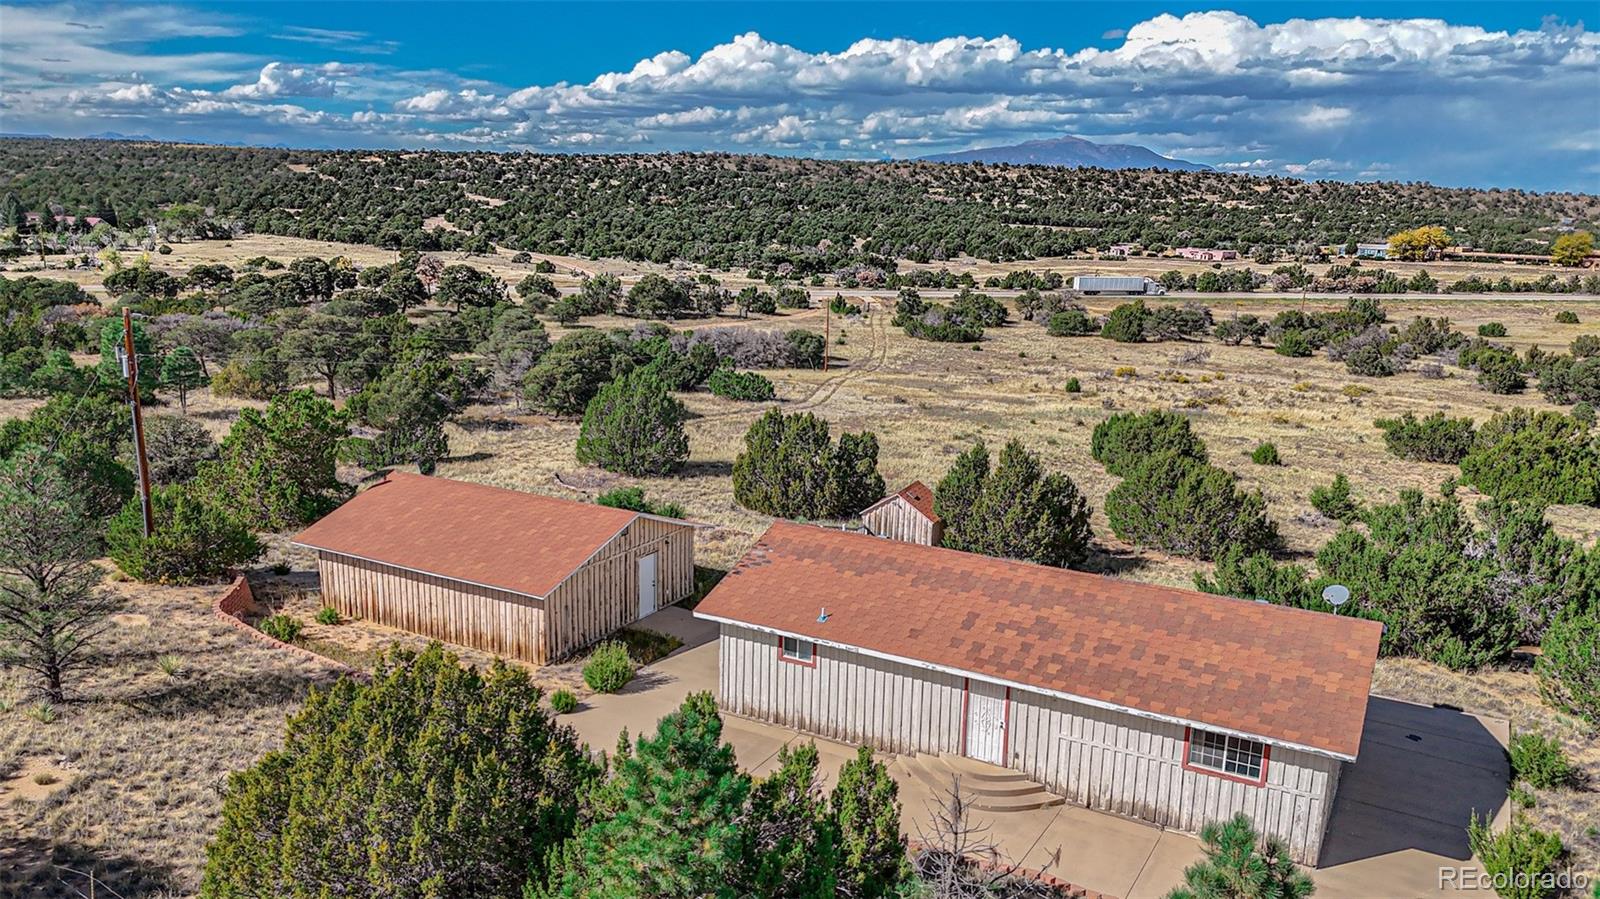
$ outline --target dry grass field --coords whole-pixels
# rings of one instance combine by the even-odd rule
[[[0,847],[0,896],[73,897],[88,895],[88,880],[53,867],[93,872],[124,897],[190,895],[198,888],[205,844],[216,824],[225,777],[281,743],[284,718],[298,707],[310,685],[334,676],[334,666],[270,647],[222,621],[211,610],[220,589],[178,589],[112,583],[126,602],[91,672],[73,685],[74,701],[43,714],[25,702],[17,680],[0,673]]]
[[[1500,408],[1545,406],[1538,392],[1502,397],[1482,391],[1467,372],[1432,381],[1410,372],[1386,379],[1357,378],[1326,358],[1289,359],[1263,349],[1205,342],[1128,345],[1095,338],[1054,338],[1031,322],[994,329],[976,346],[915,341],[891,325],[887,303],[868,299],[865,317],[832,317],[829,371],[771,371],[781,409],[814,412],[840,430],[872,430],[880,438],[880,469],[891,491],[913,478],[935,484],[956,455],[980,438],[995,448],[1014,436],[1074,480],[1092,503],[1099,547],[1090,564],[1108,575],[1189,587],[1200,564],[1124,546],[1111,535],[1101,507],[1114,482],[1089,455],[1091,429],[1111,412],[1163,408],[1185,411],[1219,463],[1263,493],[1292,553],[1304,562],[1336,529],[1309,507],[1307,492],[1343,472],[1363,502],[1389,500],[1406,487],[1434,491],[1455,467],[1405,462],[1388,455],[1373,419],[1438,411],[1484,420]],[[76,686],[77,698],[43,721],[22,702],[19,683],[0,672],[0,895],[76,896],[48,865],[93,868],[124,896],[193,894],[220,804],[217,785],[281,740],[282,723],[311,684],[335,670],[252,641],[211,614],[212,591],[115,585],[128,607],[93,674]],[[677,476],[634,480],[578,464],[573,453],[579,423],[530,413],[513,403],[476,406],[447,427],[452,450],[439,475],[587,500],[611,486],[638,484],[654,499],[679,502],[700,523],[698,562],[717,569],[730,566],[771,521],[733,502],[730,473],[747,427],[767,407],[695,393],[682,397],[690,410],[691,461]],[[1514,668],[1461,675],[1409,660],[1383,660],[1375,689],[1384,694],[1496,715],[1563,738],[1589,778],[1588,792],[1544,791],[1528,814],[1563,833],[1581,870],[1600,870],[1600,746],[1594,736],[1540,704],[1527,670]],[[1467,334],[1489,320],[1506,324],[1509,344],[1559,350],[1579,334],[1600,331],[1600,302],[1585,297],[1553,302],[1464,297],[1437,301],[1385,301],[1391,321],[1403,324],[1416,315],[1446,316]],[[309,623],[318,606],[307,560],[276,538],[259,574],[267,597],[308,623],[307,644],[359,665],[384,646],[417,640],[361,623],[328,628]],[[230,242],[182,244],[152,262],[175,272],[203,262],[239,263],[252,256],[346,255],[362,265],[392,261],[394,253],[347,245],[253,236]],[[688,327],[823,328],[824,312],[816,309],[757,320],[696,321]],[[190,407],[220,437],[243,404],[200,390]],[[1590,543],[1600,536],[1600,508],[1552,509],[1560,529]],[[1236,311],[1271,315],[1288,301],[1210,299],[1219,319]],[[445,259],[479,265],[514,283],[533,266],[449,253]],[[1283,466],[1254,466],[1248,453],[1262,439],[1278,445]],[[546,687],[577,685],[575,665],[541,671]],[[0,420],[25,414],[38,400],[3,400]],[[633,277],[643,270],[618,263],[578,261]],[[1559,308],[1576,309],[1583,325],[1555,324]],[[586,321],[585,327],[632,326],[631,319]],[[1102,297],[1089,305],[1099,315],[1118,301]],[[51,270],[50,275],[97,281],[99,276]],[[558,284],[576,283],[562,259]],[[1083,392],[1068,394],[1065,384],[1076,376]],[[1331,298],[1307,308],[1336,308]]]

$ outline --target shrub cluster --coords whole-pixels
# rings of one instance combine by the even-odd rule
[[[1475,437],[1474,423],[1470,418],[1449,418],[1441,411],[1418,420],[1413,413],[1407,412],[1399,419],[1379,419],[1374,424],[1384,432],[1385,445],[1391,454],[1402,459],[1450,464],[1458,463],[1471,450]]]
[[[1566,786],[1574,780],[1576,773],[1559,741],[1534,732],[1520,732],[1511,740],[1509,754],[1513,781],[1522,781],[1541,789],[1551,789]]]
[[[1600,726],[1600,611],[1592,605],[1586,609],[1575,604],[1567,609],[1550,625],[1541,642],[1542,653],[1534,666],[1542,696],[1554,706],[1575,715],[1596,726]]]
[[[1091,456],[1103,465],[1108,473],[1126,477],[1141,460],[1168,451],[1201,463],[1209,461],[1204,441],[1192,432],[1189,419],[1179,414],[1160,410],[1153,410],[1143,413],[1117,413],[1097,424],[1091,436]]]
[[[1479,431],[1471,449],[1460,461],[1462,479],[1484,493],[1503,500],[1518,500],[1540,505],[1573,504],[1600,506],[1600,442],[1591,435],[1590,428],[1569,416],[1546,410],[1515,409],[1494,415]]]
[[[775,398],[775,388],[771,380],[755,372],[739,372],[729,367],[719,367],[712,374],[707,383],[709,390],[715,395],[733,399],[751,401],[767,401]]]
[[[1275,548],[1279,541],[1275,525],[1267,518],[1265,502],[1259,493],[1245,493],[1238,488],[1235,477],[1229,472],[1173,450],[1162,450],[1139,461],[1106,497],[1106,514],[1118,538],[1182,556],[1210,560],[1233,545],[1249,551]]]
[[[637,669],[624,644],[618,641],[609,641],[598,645],[582,668],[583,679],[590,688],[600,693],[614,693],[622,689],[635,677]]]
[[[1278,450],[1274,443],[1264,441],[1256,446],[1251,454],[1252,462],[1259,465],[1277,466],[1283,464]]]
[[[151,508],[154,527],[148,539],[144,534],[143,503],[135,496],[108,522],[106,535],[107,553],[123,572],[139,581],[184,584],[219,580],[229,575],[232,569],[258,559],[263,549],[253,532],[230,510],[206,500],[186,484],[158,487],[151,493]]]
[[[884,496],[884,481],[877,471],[878,443],[872,432],[842,434],[836,444],[832,441],[827,422],[809,413],[783,414],[779,409],[770,409],[750,427],[745,436],[745,449],[737,456],[732,473],[735,500],[748,509],[777,517],[800,519],[841,519],[853,516]]]
[[[996,467],[991,471],[989,453],[981,440],[957,458],[935,491],[935,510],[944,523],[943,546],[966,551],[1063,567],[1083,562],[1092,538],[1088,504],[1072,481],[1065,474],[1045,471],[1038,456],[1026,450],[1018,440],[1012,440],[1003,448]]]
[[[685,518],[684,511],[679,504],[671,502],[656,502],[648,499],[643,489],[639,487],[619,487],[600,493],[594,501],[599,505],[673,518]]]

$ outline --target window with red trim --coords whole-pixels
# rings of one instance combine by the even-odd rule
[[[1188,766],[1252,781],[1262,780],[1269,752],[1264,743],[1235,736],[1191,728],[1188,741],[1187,762]]]
[[[778,643],[779,659],[807,665],[815,665],[815,643],[792,637],[780,637]]]

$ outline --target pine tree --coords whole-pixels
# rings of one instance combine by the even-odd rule
[[[0,462],[0,664],[21,669],[31,678],[31,688],[50,702],[63,702],[68,675],[91,664],[90,647],[109,627],[109,617],[118,608],[115,596],[99,589],[102,573],[93,561],[101,553],[97,527],[76,485],[64,475],[67,459],[30,444]]]
[[[563,854],[563,869],[554,875],[551,894],[566,897],[652,897],[664,899],[733,895],[733,877],[739,871],[741,839],[738,821],[750,789],[750,779],[738,769],[732,749],[721,741],[722,723],[710,693],[691,694],[679,709],[660,720],[654,737],[639,738],[632,755],[617,762],[615,775],[598,797],[607,810],[573,837],[573,846]]]
[[[1287,845],[1275,838],[1260,840],[1245,815],[1241,813],[1226,822],[1209,822],[1201,829],[1201,841],[1205,858],[1185,869],[1184,884],[1168,893],[1167,899],[1308,899],[1316,888],[1310,876],[1296,867],[1289,855]]]
[[[740,828],[743,841],[743,870],[738,888],[743,895],[800,899],[835,895],[838,861],[836,827],[817,783],[818,754],[814,742],[791,750],[786,746],[779,750],[777,770],[754,786]]]
[[[899,895],[901,887],[910,876],[906,841],[900,830],[901,813],[897,784],[868,747],[859,747],[856,757],[842,766],[836,786],[830,797],[830,810],[838,830],[838,894],[849,899],[875,899]]]
[[[160,373],[160,381],[163,386],[176,392],[180,405],[180,411],[185,415],[187,411],[187,399],[190,391],[204,385],[207,381],[198,357],[188,347],[178,346],[166,354],[162,362]]]

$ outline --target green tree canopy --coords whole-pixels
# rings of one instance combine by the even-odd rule
[[[223,899],[268,896],[319,898],[330,893],[417,899],[440,897],[516,896],[528,879],[543,880],[547,856],[573,832],[579,799],[598,773],[569,728],[556,725],[539,705],[540,693],[524,670],[497,662],[485,673],[465,666],[435,643],[421,653],[394,649],[380,661],[369,684],[347,678],[311,693],[302,709],[289,720],[283,748],[268,753],[255,766],[229,776],[220,825],[209,847],[201,895]]]
[[[1038,456],[1013,439],[1002,449],[996,469],[990,472],[987,450],[981,441],[960,456],[935,491],[935,509],[945,524],[943,545],[954,549],[1063,567],[1082,563],[1092,539],[1088,504],[1071,480],[1060,472],[1046,472]]]
[[[682,402],[671,396],[666,387],[647,367],[633,370],[603,387],[588,403],[576,447],[576,457],[581,462],[598,465],[608,470],[635,476],[662,475],[676,470],[687,460],[689,453],[688,439],[684,427],[687,411]]]
[[[338,505],[347,491],[336,478],[336,451],[347,430],[342,412],[304,388],[272,398],[264,412],[251,408],[243,409],[221,446],[219,459],[202,465],[196,479],[208,501],[236,509],[242,522],[257,530],[275,530],[307,524]]]
[[[737,456],[732,473],[735,501],[752,510],[779,517],[802,519],[845,518],[856,514],[884,495],[884,481],[877,471],[877,437],[870,432],[842,434],[836,445],[831,439],[827,422],[809,413],[786,414],[772,408],[748,428],[744,451]]]

